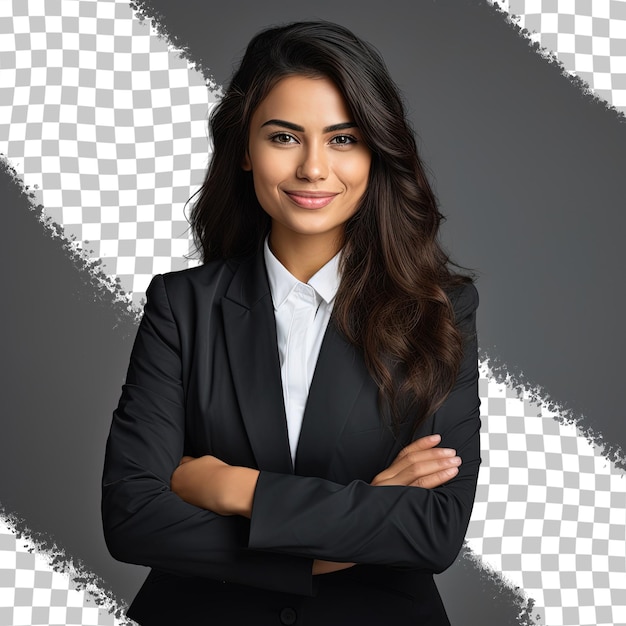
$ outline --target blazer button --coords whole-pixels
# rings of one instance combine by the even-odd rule
[[[282,609],[280,613],[280,620],[283,625],[289,626],[295,624],[297,620],[297,612],[292,608],[288,607]]]

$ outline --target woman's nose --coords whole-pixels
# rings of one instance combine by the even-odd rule
[[[328,163],[324,148],[321,146],[309,146],[302,152],[302,160],[298,166],[296,174],[298,178],[311,181],[324,180],[328,175]]]

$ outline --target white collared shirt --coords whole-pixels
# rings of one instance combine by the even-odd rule
[[[307,397],[323,339],[331,314],[336,293],[340,282],[339,265],[339,253],[329,261],[305,284],[296,279],[280,262],[271,251],[266,237],[264,248],[264,256],[274,308],[284,401],[291,456],[294,463]]]

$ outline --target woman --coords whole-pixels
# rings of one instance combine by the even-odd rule
[[[128,614],[142,624],[449,624],[431,575],[451,565],[461,547],[471,511],[480,459],[475,326],[476,292],[469,280],[453,273],[436,239],[441,217],[420,162],[400,98],[379,54],[344,28],[327,22],[302,22],[267,30],[254,37],[227,91],[210,118],[214,149],[211,165],[190,219],[205,265],[152,279],[127,378],[109,436],[103,483],[103,519],[108,548],[116,558],[153,567]]]

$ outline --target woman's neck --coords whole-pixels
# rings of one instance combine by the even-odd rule
[[[322,267],[339,252],[341,246],[336,237],[319,237],[307,235],[301,235],[291,233],[289,237],[282,236],[273,229],[269,237],[269,247],[273,254],[290,273],[304,284]]]

